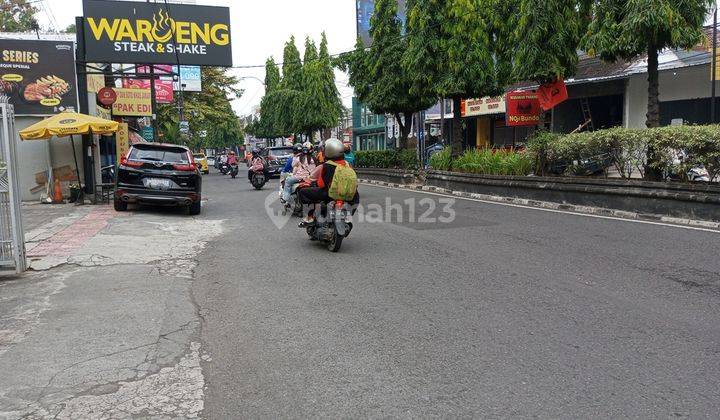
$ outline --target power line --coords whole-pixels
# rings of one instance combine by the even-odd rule
[[[260,65],[244,65],[234,66],[231,68],[241,69],[264,68],[266,64]],[[420,36],[421,33],[441,26],[443,22],[439,22],[417,31]],[[332,58],[336,58],[346,54],[354,53],[357,50],[353,48],[354,49],[328,55]],[[455,19],[459,19],[471,14],[480,12],[476,9],[472,9],[467,12],[455,17]],[[399,41],[401,41],[408,37],[416,35],[415,33],[406,32],[405,34],[401,34]],[[276,68],[285,64],[284,62],[275,63]],[[290,62],[291,63],[303,64],[303,60],[298,60],[295,62]],[[363,52],[370,49],[372,45],[363,48]],[[313,60],[319,60],[319,57]]]

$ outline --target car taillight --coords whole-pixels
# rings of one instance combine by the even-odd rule
[[[124,166],[133,167],[138,168],[136,167],[141,167],[143,164],[143,162],[128,159],[128,155],[123,155],[125,156],[122,156],[120,161],[120,165]]]
[[[187,155],[189,160],[189,164],[175,164],[174,163],[173,168],[178,171],[194,171],[198,168],[194,160],[194,158],[190,152],[188,152]]]

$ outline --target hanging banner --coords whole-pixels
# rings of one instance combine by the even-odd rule
[[[505,96],[498,96],[496,97],[485,97],[477,99],[471,99],[463,100],[461,107],[461,115],[464,117],[506,113],[506,103]]]
[[[507,93],[506,98],[507,109],[506,112],[506,126],[532,126],[540,124],[542,111],[540,105],[537,93],[528,91],[517,91]]]
[[[537,92],[541,110],[547,111],[553,108],[568,99],[568,94],[567,87],[564,80],[556,80],[555,82],[547,84],[541,85]]]
[[[83,5],[86,57],[87,61],[122,63],[132,63],[167,64],[180,63],[190,65],[219,66],[232,67],[232,55],[229,8],[178,4],[165,2],[138,2],[95,0],[83,0]]]
[[[172,74],[172,66],[166,65],[155,65],[153,70],[158,77],[155,81],[155,98],[157,103],[172,103],[174,98],[173,81],[165,76],[160,76],[163,74]],[[150,79],[122,79],[122,87],[130,89],[150,89]],[[150,74],[150,66],[136,66],[136,73],[143,74]]]
[[[118,131],[116,133],[116,155],[117,163],[119,164],[121,158],[128,152],[129,148],[129,129],[127,123],[120,123]]]
[[[74,56],[74,42],[8,39],[2,39],[0,50],[0,94],[8,95],[10,103],[14,105],[15,115],[52,115],[62,111],[73,111],[78,108]]]
[[[86,74],[87,84],[87,88],[89,93],[96,93],[105,86],[105,80],[104,75],[98,74]],[[92,67],[86,67],[86,71],[92,73],[97,73],[96,67],[98,67],[98,64],[91,63]]]
[[[113,115],[118,116],[152,116],[151,103],[151,97],[149,89],[138,89],[116,88],[114,89],[117,95],[116,102],[112,105]]]

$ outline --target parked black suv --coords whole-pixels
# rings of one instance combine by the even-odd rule
[[[279,177],[288,160],[292,158],[293,148],[285,146],[279,147],[271,147],[264,150],[264,156],[268,163],[268,172],[271,178],[274,177]]]
[[[126,156],[122,157],[117,173],[114,197],[114,206],[116,211],[126,211],[129,203],[177,206],[186,206],[192,216],[201,213],[201,194],[202,178],[191,151],[183,146],[153,143],[140,143],[131,146]]]

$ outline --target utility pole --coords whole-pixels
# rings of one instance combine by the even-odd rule
[[[151,106],[151,114],[153,133],[153,142],[157,142],[158,138],[157,110],[156,92],[155,81],[155,66],[149,63],[149,71],[151,83],[150,84]]]
[[[440,139],[442,144],[445,144],[444,137],[444,130],[445,110],[445,99],[444,96],[441,100],[441,105],[440,109],[441,113],[440,124]]]
[[[717,71],[717,38],[718,12],[717,1],[715,5],[713,24],[713,45],[712,52],[713,50],[712,63],[712,72],[711,79],[712,83],[711,90],[711,123],[714,124],[717,122],[716,113],[716,93]]]

